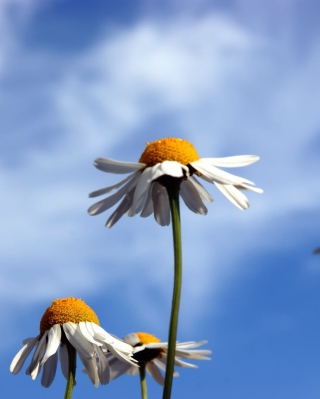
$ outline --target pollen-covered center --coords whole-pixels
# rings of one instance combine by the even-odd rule
[[[151,343],[157,343],[161,342],[160,339],[159,339],[153,335],[143,332],[137,332],[136,334],[138,338],[140,343],[144,345]]]
[[[98,318],[94,311],[80,299],[71,297],[67,298],[57,299],[52,302],[51,306],[47,308],[40,322],[40,334],[43,335],[45,331],[49,330],[53,325],[58,324],[63,324],[69,322],[77,323],[86,321],[93,322],[98,325],[100,325]]]
[[[146,144],[146,147],[138,162],[146,164],[149,168],[159,163],[166,161],[175,161],[181,164],[186,165],[199,159],[200,158],[197,152],[194,147],[189,141],[178,138],[165,138]]]

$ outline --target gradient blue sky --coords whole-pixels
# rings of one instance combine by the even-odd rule
[[[21,372],[18,376],[10,375],[8,368],[23,339],[37,335],[40,318],[52,299],[68,296],[81,297],[96,311],[104,329],[121,337],[133,331],[147,331],[166,341],[172,289],[172,254],[171,229],[158,226],[152,218],[122,218],[110,231],[104,227],[108,214],[89,218],[85,210],[94,202],[87,197],[89,192],[117,181],[118,177],[102,174],[91,165],[97,156],[137,162],[147,141],[169,136],[185,138],[193,143],[202,157],[218,157],[242,154],[260,154],[261,161],[236,173],[248,178],[266,191],[263,195],[248,193],[252,208],[242,213],[230,203],[212,186],[206,186],[215,199],[206,217],[195,215],[182,206],[184,277],[178,337],[180,341],[206,339],[213,353],[211,362],[200,362],[197,370],[182,370],[173,387],[173,398],[262,399],[318,399],[320,394],[320,256],[312,255],[313,249],[320,245],[319,223],[320,95],[320,3],[312,0],[236,0],[230,1],[182,0],[164,1],[120,0],[116,2],[68,0],[1,0],[0,5],[0,117],[1,245],[0,313],[2,318],[0,397],[58,398],[63,396],[65,383],[59,370],[52,386],[47,390]],[[125,376],[105,387],[93,388],[79,365],[74,398],[100,398],[139,397],[139,379]],[[161,397],[161,388],[149,378],[149,399]]]

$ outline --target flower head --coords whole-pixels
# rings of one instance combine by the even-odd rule
[[[161,370],[165,372],[166,368],[168,346],[168,342],[162,342],[155,336],[144,332],[130,333],[124,337],[124,342],[125,342],[133,346],[134,350],[133,356],[140,366],[143,362],[144,363],[148,372],[160,385],[164,385],[164,378]],[[180,367],[197,368],[197,366],[186,362],[182,360],[183,358],[197,360],[211,360],[204,355],[212,354],[210,350],[204,350],[194,349],[206,343],[207,341],[196,342],[192,341],[180,343],[177,341],[175,353],[175,365]],[[137,368],[119,361],[117,358],[113,358],[109,361],[110,367],[110,375],[111,381],[125,373],[132,375],[136,375],[139,371]],[[175,371],[173,375],[178,376],[179,374]]]
[[[80,299],[70,298],[57,299],[52,302],[51,306],[47,308],[40,322],[40,334],[34,338],[28,338],[23,341],[24,346],[14,358],[10,366],[10,371],[14,374],[19,373],[31,351],[36,347],[30,364],[25,372],[34,380],[38,375],[43,365],[41,384],[45,387],[50,387],[56,372],[58,357],[57,349],[60,345],[60,361],[63,374],[67,379],[68,365],[67,341],[72,345],[78,354],[92,382],[97,387],[100,380],[100,384],[108,384],[110,377],[109,365],[104,353],[111,353],[120,361],[133,365],[135,361],[131,358],[133,350],[131,346],[112,336],[100,327],[98,318],[94,311]]]
[[[248,190],[262,193],[261,189],[255,188],[253,182],[218,169],[217,167],[240,167],[249,165],[259,160],[259,156],[249,155],[220,158],[200,158],[194,147],[189,141],[176,138],[167,138],[148,143],[140,158],[138,163],[121,162],[105,158],[97,158],[94,163],[95,167],[100,170],[108,173],[123,174],[131,173],[128,177],[115,184],[90,193],[89,197],[96,197],[117,190],[115,193],[91,206],[88,210],[90,215],[97,215],[109,209],[122,199],[120,204],[107,221],[106,226],[111,227],[125,214],[132,216],[140,213],[141,217],[146,217],[154,213],[155,220],[162,226],[170,224],[170,210],[167,190],[168,180],[173,181],[180,185],[180,195],[188,208],[195,213],[203,215],[207,214],[207,209],[203,201],[212,202],[213,198],[200,183],[196,177],[200,178],[215,185],[234,205],[243,210],[249,207],[248,198],[239,190]]]

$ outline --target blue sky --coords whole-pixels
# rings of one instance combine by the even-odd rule
[[[104,329],[121,337],[133,331],[147,331],[166,341],[172,289],[172,255],[171,228],[159,227],[152,218],[122,218],[110,231],[104,227],[108,214],[89,218],[85,210],[94,202],[87,197],[89,192],[117,181],[118,177],[101,173],[92,166],[95,157],[108,157],[125,161],[138,161],[146,142],[169,136],[189,139],[203,158],[245,154],[258,154],[260,162],[236,172],[252,180],[266,192],[262,195],[249,193],[251,208],[243,213],[230,203],[212,186],[205,186],[215,199],[206,217],[191,214],[182,204],[184,277],[178,337],[180,341],[206,339],[213,353],[211,362],[201,362],[197,370],[181,370],[173,388],[174,398],[214,397],[218,399],[314,399],[320,395],[319,291],[320,281],[320,257],[311,253],[320,243],[319,225],[320,81],[320,50],[319,3],[311,0],[231,1],[137,1],[2,0],[0,6],[0,121],[1,241],[0,311],[3,322],[1,337],[1,396],[19,397],[26,392],[34,398],[63,396],[65,383],[59,371],[53,384],[47,391],[21,372],[17,377],[8,372],[9,365],[24,338],[37,335],[40,318],[52,299],[69,296],[81,297],[96,311]],[[139,379],[126,376],[105,387],[93,388],[79,366],[74,398],[139,396]],[[149,379],[149,399],[160,397],[161,389]]]

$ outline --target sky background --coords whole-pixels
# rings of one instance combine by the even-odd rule
[[[34,399],[64,397],[65,382],[59,369],[51,387],[47,390],[24,374],[25,368],[16,377],[9,373],[10,362],[21,347],[24,338],[37,336],[41,316],[53,299],[72,296],[81,298],[96,311],[102,326],[109,332],[121,337],[131,332],[146,331],[166,342],[172,292],[173,262],[171,227],[159,227],[152,218],[124,217],[110,230],[103,227],[111,211],[95,217],[88,216],[86,209],[96,201],[87,198],[89,192],[118,181],[120,176],[104,174],[93,167],[95,157],[107,157],[124,161],[138,161],[146,143],[167,136],[185,138],[193,143],[201,157],[218,157],[254,153],[262,158],[257,164],[233,172],[253,181],[266,192],[262,195],[248,192],[251,208],[243,212],[228,202],[214,186],[204,184],[215,199],[205,217],[193,214],[182,204],[184,272],[178,337],[180,341],[208,339],[207,348],[213,351],[211,362],[198,362],[198,370],[181,369],[173,384],[173,398],[260,399],[318,399],[320,394],[320,256],[311,253],[319,245],[320,191],[319,176],[320,164],[320,6],[317,0],[216,0],[115,1],[95,0],[0,0],[0,184],[2,188],[0,224],[0,309],[1,319],[0,396],[18,398],[25,394]],[[125,376],[107,386],[93,387],[79,365],[74,398],[139,398],[139,377]],[[149,399],[161,398],[162,389],[149,378]]]

